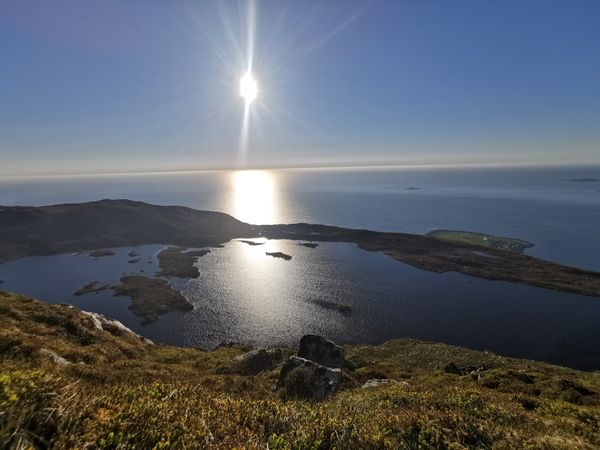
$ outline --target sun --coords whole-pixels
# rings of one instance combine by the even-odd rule
[[[247,71],[240,80],[240,95],[245,101],[248,106],[252,101],[256,99],[258,92],[258,87],[257,82],[252,75],[250,71]]]

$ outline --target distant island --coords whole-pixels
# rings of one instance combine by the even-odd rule
[[[265,243],[263,242],[257,242],[250,240],[244,240],[242,239],[238,241],[241,242],[251,246],[257,246],[262,245]]]
[[[193,263],[203,250],[196,254],[186,253],[183,248],[202,248],[219,246],[234,239],[286,239],[301,242],[352,242],[364,250],[381,252],[397,260],[421,269],[436,272],[454,271],[482,278],[523,283],[545,288],[597,297],[600,296],[600,273],[566,266],[504,249],[463,240],[450,240],[416,234],[381,232],[302,223],[283,225],[253,225],[244,223],[224,213],[197,210],[180,206],[158,206],[130,200],[102,200],[94,202],[36,207],[9,206],[0,208],[0,262],[12,260],[29,255],[49,255],[146,244],[165,244],[181,248],[168,250],[159,259],[164,274],[196,276]]]
[[[572,178],[570,179],[564,179],[561,181],[574,182],[579,183],[596,182],[600,182],[600,179],[596,178]]]
[[[265,252],[266,255],[271,257],[283,259],[288,261],[292,259],[292,256],[284,253],[282,252]]]
[[[97,258],[102,257],[111,256],[115,255],[115,252],[109,249],[98,249],[91,251],[87,254],[92,257]]]

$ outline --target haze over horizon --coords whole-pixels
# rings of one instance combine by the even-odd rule
[[[304,167],[403,164],[600,163],[600,4],[593,1],[507,1],[493,4],[469,0],[451,2],[387,1],[272,2],[268,1],[195,2],[75,1],[6,0],[0,4],[0,50],[5,63],[0,75],[0,175],[189,170],[228,168]],[[240,98],[239,81],[250,65],[259,90],[251,106]],[[246,107],[248,115],[247,129],[242,125]]]

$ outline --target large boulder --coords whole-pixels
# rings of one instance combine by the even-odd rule
[[[306,359],[328,367],[342,368],[344,365],[344,349],[333,342],[326,339],[320,336],[314,335],[306,335],[301,338],[298,354],[298,357]]]
[[[277,348],[273,349],[260,349],[251,351],[238,356],[228,363],[218,368],[218,373],[228,374],[255,375],[264,371],[272,370],[284,359],[285,355],[282,349]]]
[[[336,392],[342,380],[342,374],[341,369],[328,367],[298,356],[291,356],[286,361],[282,367],[276,389],[282,391],[287,397],[315,400],[323,400],[330,396]]]

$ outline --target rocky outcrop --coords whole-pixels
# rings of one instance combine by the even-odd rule
[[[461,376],[470,375],[475,379],[478,380],[481,378],[481,374],[487,370],[485,366],[475,367],[477,366],[469,366],[461,367],[457,366],[454,362],[450,362],[444,367],[444,371],[447,373],[453,374]]]
[[[323,400],[335,393],[340,385],[342,378],[342,371],[338,368],[330,368],[304,358],[296,356],[291,356],[286,361],[282,367],[276,389],[281,390],[289,397],[309,399],[312,400]]]
[[[280,374],[276,389],[281,391],[288,397],[316,400],[323,400],[332,395],[337,391],[342,380],[342,368],[344,364],[344,353],[343,348],[330,341],[315,335],[305,335],[301,340],[297,356],[290,356],[283,365]]]
[[[37,354],[41,357],[49,360],[60,366],[65,366],[71,364],[71,363],[64,358],[59,355],[55,352],[51,350],[44,348],[40,348]]]
[[[362,386],[362,388],[375,388],[384,385],[388,385],[390,384],[398,386],[407,386],[411,385],[408,382],[404,381],[399,381],[391,379],[368,379]]]
[[[137,338],[150,345],[154,345],[152,341],[139,335],[124,325],[119,321],[107,318],[103,314],[85,311],[81,311],[81,313],[89,317],[92,321],[93,326],[97,330],[103,330],[108,332],[113,335],[129,334]]]
[[[344,349],[331,341],[327,340],[320,336],[314,335],[304,335],[301,340],[298,352],[298,356],[328,367],[341,368],[344,366]]]

